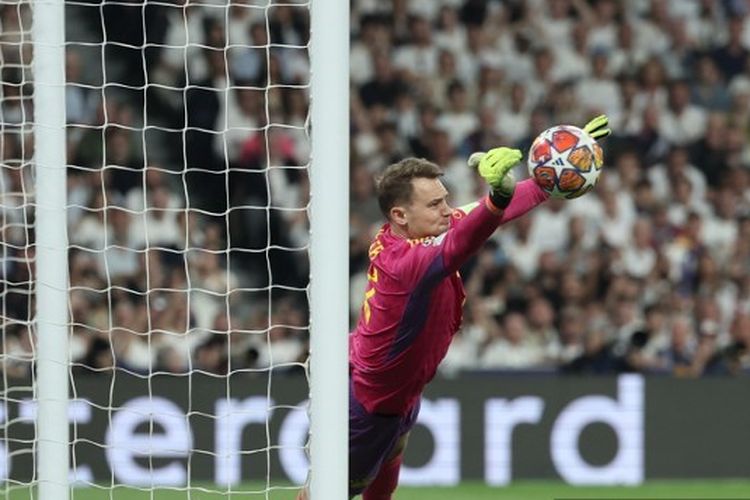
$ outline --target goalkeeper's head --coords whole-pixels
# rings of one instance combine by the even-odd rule
[[[439,178],[444,174],[438,165],[424,159],[408,158],[389,166],[377,182],[378,201],[382,212],[389,221],[394,232],[407,238],[414,239],[440,235],[449,229],[453,209],[448,203],[448,191]]]

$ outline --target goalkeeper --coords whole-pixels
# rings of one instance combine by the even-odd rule
[[[440,180],[442,173],[438,166],[424,159],[408,158],[388,167],[377,185],[380,209],[388,221],[379,231],[369,249],[368,286],[358,324],[350,336],[349,497],[363,493],[363,500],[388,500],[396,489],[402,458],[409,432],[418,417],[422,390],[433,377],[461,323],[465,293],[458,270],[482,245],[500,225],[521,216],[547,199],[547,194],[531,179],[516,183],[510,171],[522,158],[521,150],[500,147],[485,153],[473,153],[468,161],[490,186],[489,196],[457,210],[449,207],[447,191]],[[584,128],[596,139],[609,133],[606,117],[600,115]]]

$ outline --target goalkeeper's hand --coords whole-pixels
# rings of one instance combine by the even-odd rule
[[[611,134],[611,130],[608,125],[608,117],[604,114],[597,116],[588,122],[582,129],[591,136],[594,140],[598,140],[607,136]]]
[[[491,198],[494,204],[500,208],[506,208],[514,193],[516,182],[511,170],[522,158],[522,152],[517,149],[513,149],[505,147],[499,147],[486,152],[475,152],[469,158],[467,163],[471,167],[477,169],[481,177],[488,183],[491,188]]]

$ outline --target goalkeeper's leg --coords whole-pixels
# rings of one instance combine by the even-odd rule
[[[363,500],[391,500],[393,493],[397,488],[400,469],[403,457],[403,453],[408,437],[408,433],[400,438],[393,451],[380,468],[377,475],[363,492]]]
[[[363,493],[374,483],[378,483],[371,492],[387,492],[387,496],[365,496],[365,498],[389,498],[396,486],[401,462],[401,457],[408,433],[416,421],[419,410],[419,403],[407,416],[387,416],[368,413],[354,395],[350,386],[349,418],[349,497],[353,498]],[[297,500],[309,500],[309,493],[304,489],[297,494]]]
[[[363,493],[363,500],[391,500],[392,496],[396,489],[398,484],[399,473],[403,455],[400,454],[382,465],[377,476],[368,486]]]

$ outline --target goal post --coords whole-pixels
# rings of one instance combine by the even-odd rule
[[[312,465],[310,489],[312,500],[347,499],[348,477],[348,295],[349,179],[349,68],[349,4],[338,0],[311,0],[311,117],[312,121],[311,214],[311,431],[310,453]]]
[[[67,242],[66,219],[66,147],[64,67],[64,0],[34,0],[32,4],[32,23],[34,91],[34,132],[35,191],[34,196],[36,249],[35,262],[36,325],[37,345],[36,365],[37,373],[33,389],[38,406],[36,425],[38,477],[38,492],[40,500],[67,500],[69,495],[68,475],[69,453],[68,397],[69,383]]]

